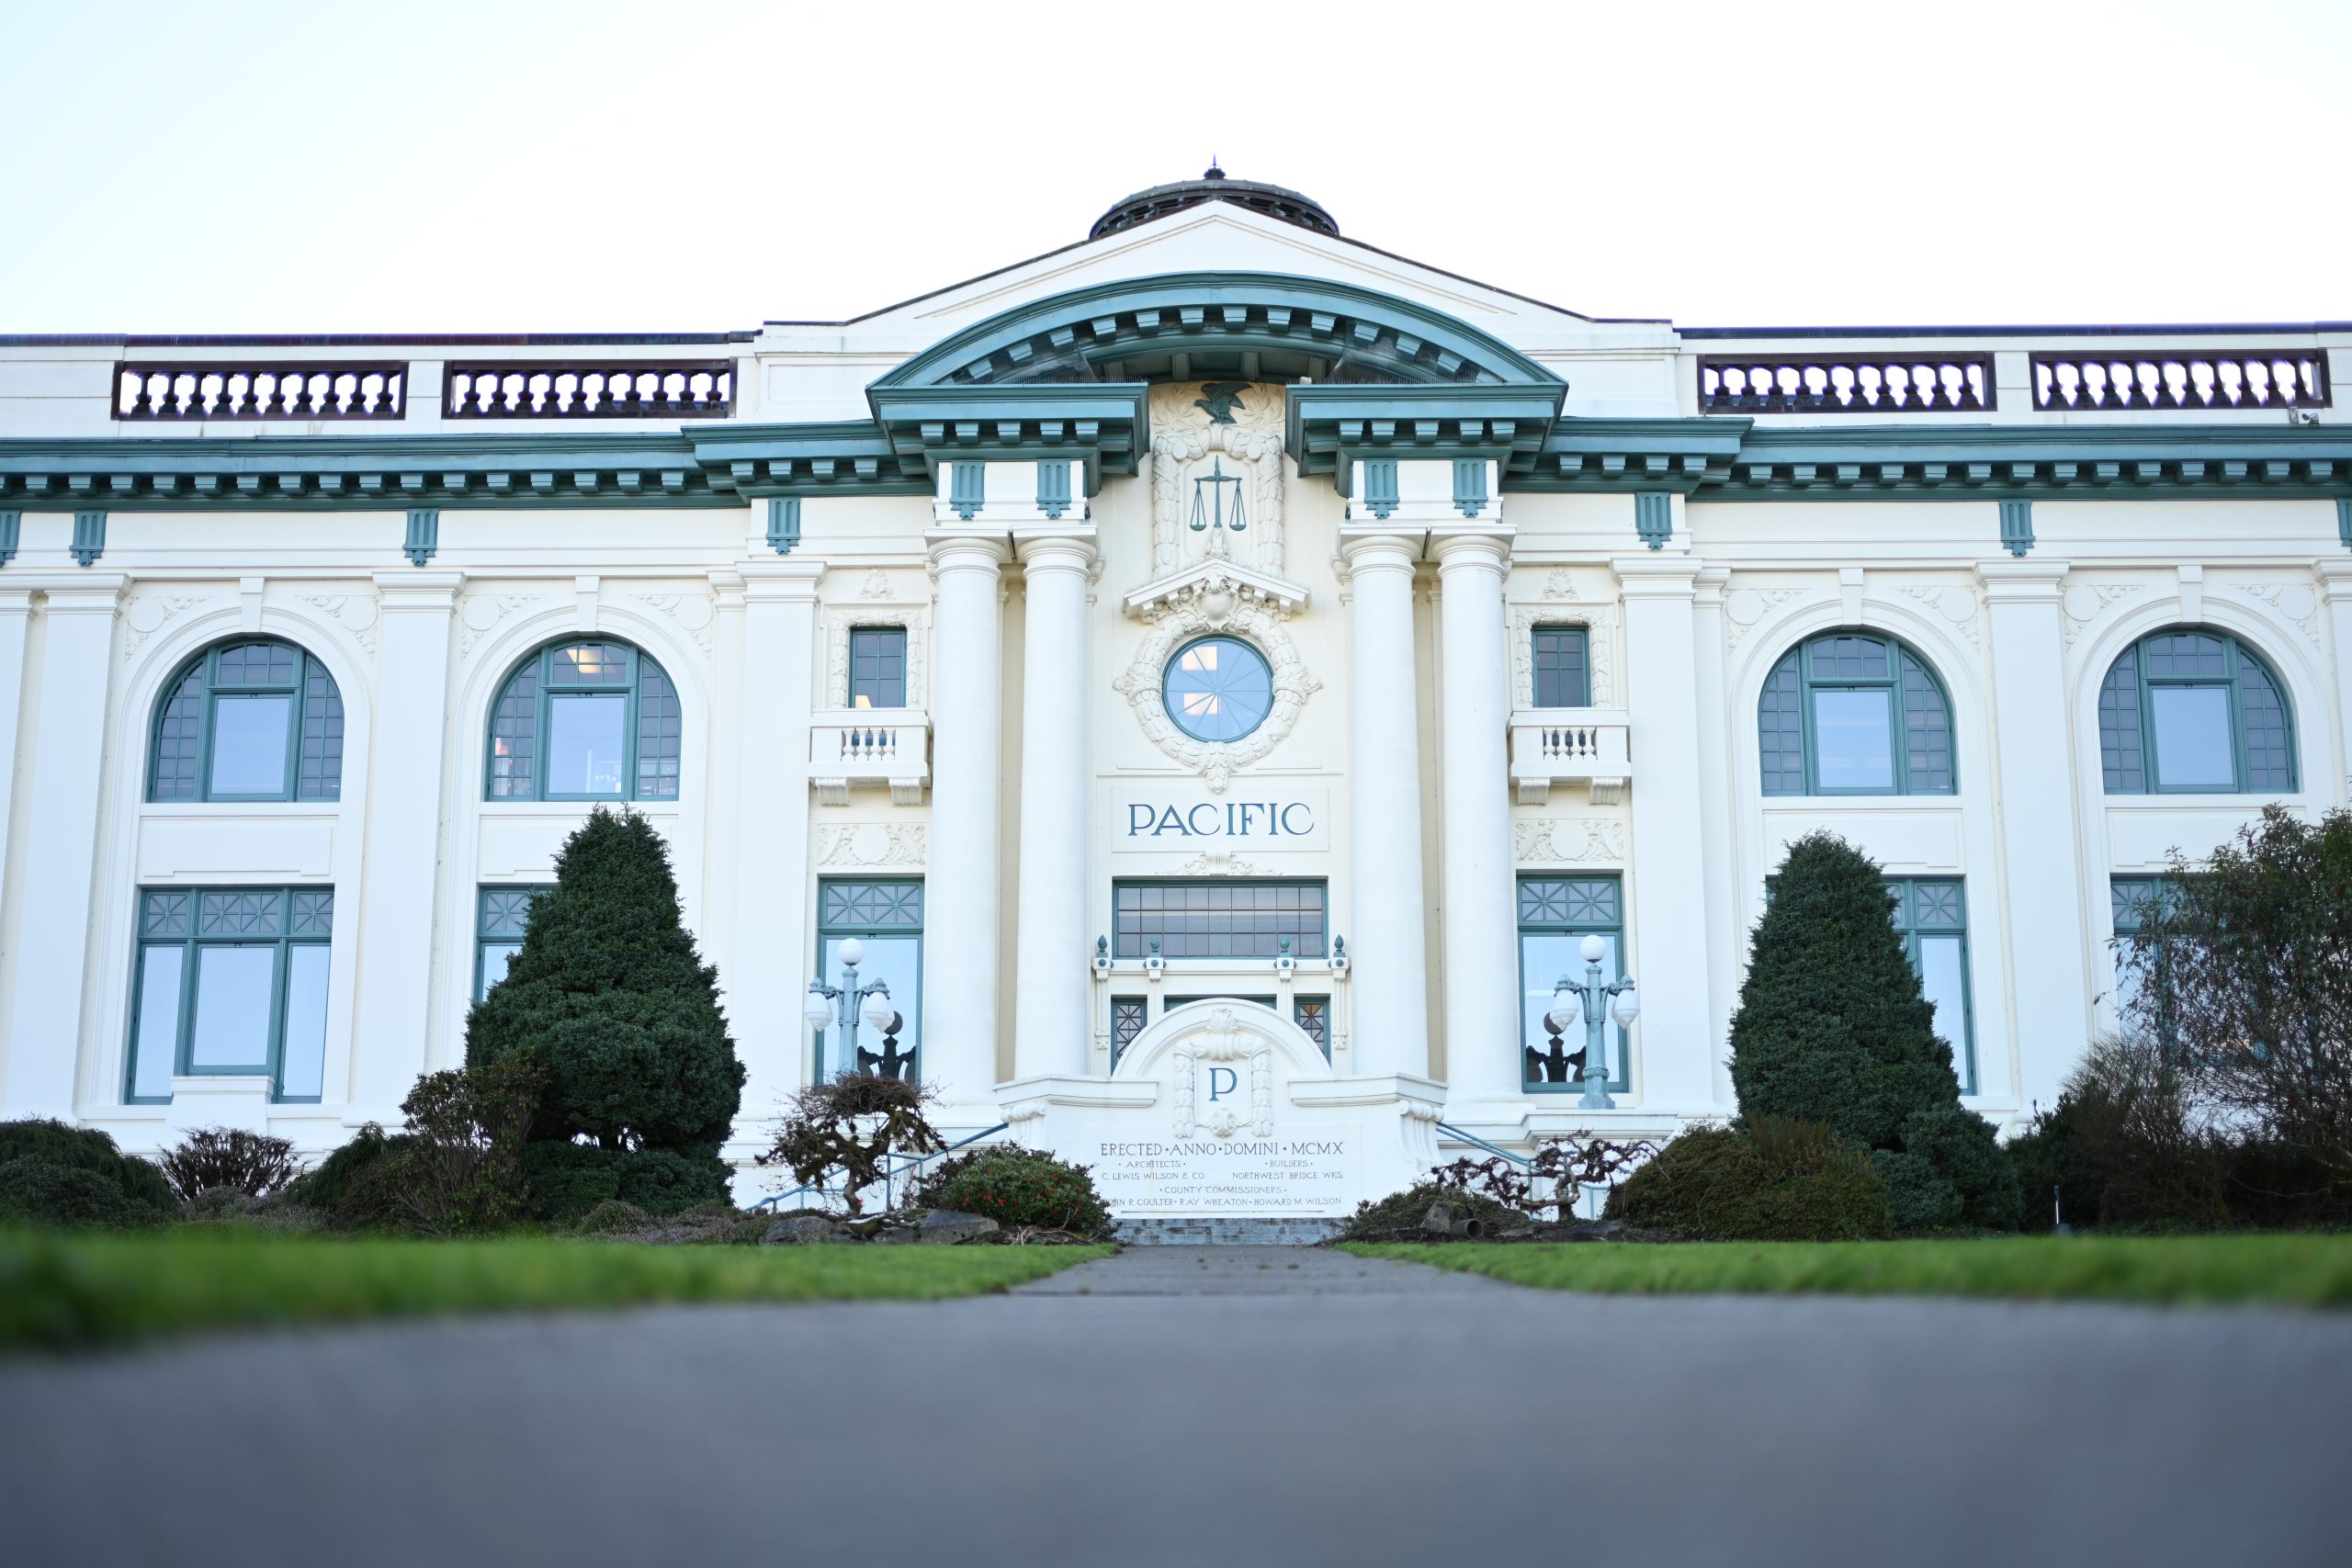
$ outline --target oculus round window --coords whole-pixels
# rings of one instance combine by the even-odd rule
[[[1199,638],[1180,649],[1168,665],[1163,681],[1163,703],[1170,720],[1188,736],[1205,742],[1227,742],[1242,739],[1259,728],[1272,711],[1273,697],[1271,666],[1255,647],[1233,637],[1220,636]]]

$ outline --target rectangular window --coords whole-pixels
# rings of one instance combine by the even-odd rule
[[[219,695],[214,699],[209,792],[212,797],[265,796],[282,799],[287,793],[286,766],[293,714],[293,697],[289,694]]]
[[[1114,1069],[1125,1050],[1143,1031],[1148,1021],[1148,1000],[1142,997],[1115,997],[1112,998],[1111,1064]]]
[[[225,1075],[268,1076],[280,1101],[316,1101],[322,1096],[334,896],[330,889],[152,889],[141,892],[126,1089],[130,1103],[167,1102],[173,1076]]]
[[[2230,691],[2224,685],[2153,685],[2149,692],[2149,707],[2154,728],[2154,754],[2158,790],[2178,792],[2231,792],[2236,788],[2236,769],[2230,711]]]
[[[1580,625],[1536,626],[1532,630],[1532,705],[1539,708],[1590,706],[1589,628]]]
[[[849,659],[849,703],[854,709],[902,708],[906,705],[907,630],[897,626],[854,627],[850,634]]]
[[[1894,788],[1891,691],[1882,688],[1849,690],[1815,688],[1812,694],[1817,781],[1819,792],[1890,791]]]
[[[856,938],[864,952],[854,982],[861,989],[877,981],[886,984],[899,1026],[895,1035],[879,1030],[858,1016],[854,1048],[845,1027],[819,1032],[813,1067],[819,1082],[852,1067],[915,1080],[920,1075],[923,902],[922,880],[826,880],[819,885],[818,969],[828,984],[839,987],[848,983],[841,952],[842,942]],[[835,1003],[837,1020],[844,1009],[862,1010],[862,1004],[844,997]]]
[[[1293,1008],[1294,1021],[1315,1043],[1328,1061],[1332,1054],[1329,1033],[1330,1013],[1330,998],[1327,996],[1310,996],[1301,995],[1294,998]]]
[[[1923,994],[1935,1010],[1934,1032],[1951,1048],[1954,1067],[1963,1093],[1976,1092],[1966,927],[1964,884],[1959,879],[1890,879],[1885,886],[1894,903],[1892,918],[1921,983]]]
[[[1274,959],[1285,951],[1299,960],[1325,957],[1328,924],[1326,883],[1319,879],[1213,881],[1144,880],[1114,882],[1114,956],[1144,959],[1156,953],[1168,959]]]
[[[533,905],[540,896],[549,890],[549,884],[486,886],[479,888],[475,1000],[480,1001],[504,977],[509,964],[521,948]]]
[[[1579,950],[1585,935],[1600,936],[1603,943],[1602,980],[1612,984],[1623,976],[1623,916],[1621,881],[1615,876],[1530,875],[1519,880],[1520,971],[1522,1000],[1521,1050],[1523,1087],[1530,1091],[1582,1092],[1577,1066],[1566,1059],[1588,1049],[1588,1032],[1582,1021],[1556,1044],[1545,1021],[1556,984],[1564,977],[1581,985],[1589,977]],[[1600,1036],[1608,1083],[1612,1091],[1629,1091],[1625,1032],[1605,1023]]]
[[[548,794],[551,797],[617,797],[623,793],[628,699],[625,694],[558,694],[548,700]]]

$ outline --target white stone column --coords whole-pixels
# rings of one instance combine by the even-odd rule
[[[2005,923],[2013,992],[2019,1103],[2052,1107],[2063,1077],[2081,1055],[2095,1027],[2085,916],[2084,870],[2075,805],[2084,784],[2075,774],[2065,693],[2061,590],[2068,563],[2027,558],[1980,563],[1975,570],[1985,590],[1993,665],[1993,712],[1987,718],[1995,742],[2002,885],[1997,897],[1981,897],[1972,878],[1970,907],[1979,964],[1992,960]]]
[[[808,923],[810,724],[814,696],[818,589],[826,563],[795,555],[738,563],[743,582],[742,668],[738,715],[739,775],[732,972],[725,976],[729,1027],[747,1073],[739,1113],[746,1138],[782,1113],[781,1099],[801,1084],[808,1031],[802,1014],[807,983],[816,970]]]
[[[1352,964],[1354,1069],[1359,1076],[1429,1073],[1428,990],[1413,591],[1418,539],[1373,532],[1341,541],[1351,575],[1351,702],[1350,928],[1344,931]]]
[[[8,1117],[74,1117],[95,890],[115,616],[127,580],[120,574],[87,573],[28,581],[22,586],[44,590],[40,672],[26,756],[10,760],[27,774],[27,831],[18,887],[17,942],[7,1021],[6,1092],[0,1109]],[[98,1097],[115,1103],[122,1090],[99,1089]]]
[[[1732,722],[1725,693],[1724,607],[1728,568],[1702,567],[1696,576],[1693,618],[1694,682],[1691,694],[1698,737],[1699,829],[1702,860],[1709,994],[1709,1038],[1724,1044],[1708,1055],[1712,1096],[1719,1108],[1736,1103],[1727,1067],[1729,1021],[1745,949],[1736,874],[1735,795],[1732,785]]]
[[[413,570],[376,573],[381,602],[378,696],[366,800],[365,859],[358,889],[338,889],[343,898],[356,894],[359,919],[349,922],[339,911],[336,928],[356,933],[356,1055],[350,1080],[353,1115],[397,1122],[397,1108],[417,1076],[432,1066],[429,1029],[444,788],[451,713],[449,681],[454,609],[462,572]],[[453,958],[443,978],[452,986],[469,984],[471,965]],[[462,1061],[463,1040],[447,1041],[439,1066]],[[481,784],[475,778],[458,784],[479,796]]]
[[[1516,897],[1510,835],[1507,742],[1510,694],[1502,592],[1510,547],[1507,534],[1464,532],[1438,539],[1442,692],[1440,717],[1443,826],[1444,1018],[1449,1106],[1489,1103],[1516,1097],[1521,1085]]]
[[[1024,1078],[1051,1074],[1086,1075],[1091,1069],[1091,945],[1087,931],[1089,844],[1087,626],[1090,577],[1096,557],[1091,538],[1042,536],[1021,542],[1025,584],[1017,945],[1014,1007],[1015,1077]],[[943,932],[936,942],[958,941],[963,933]]]
[[[926,862],[922,1072],[944,1096],[946,1121],[956,1120],[956,1106],[975,1106],[991,1113],[998,1068],[1001,975],[1002,640],[1001,569],[1009,555],[1000,536],[934,536],[929,550],[936,593],[932,654],[933,785]]]
[[[33,596],[28,589],[0,587],[0,750],[9,760],[0,770],[0,909],[14,904],[8,846],[20,726],[24,705],[24,682]],[[5,1034],[0,1034],[0,1059],[5,1059]],[[0,1030],[6,1030],[5,1017],[0,1017]]]
[[[1713,1062],[1727,1047],[1716,1032],[1709,994],[1707,879],[1702,824],[1704,817],[1696,692],[1694,586],[1702,564],[1688,556],[1662,553],[1612,560],[1626,611],[1625,681],[1634,773],[1631,786],[1632,843],[1627,887],[1632,936],[1630,967],[1644,1008],[1633,1033],[1639,1106],[1645,1111],[1702,1113],[1713,1107]]]

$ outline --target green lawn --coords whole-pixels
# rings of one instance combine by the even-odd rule
[[[157,1235],[55,1235],[0,1231],[0,1348],[87,1346],[198,1328],[321,1322],[408,1314],[624,1307],[644,1303],[947,1298],[1000,1290],[1108,1253],[1108,1247],[929,1247],[656,1246],[531,1238],[458,1242],[264,1236],[182,1231]]]
[[[1540,1244],[1348,1245],[1356,1254],[1424,1263],[1542,1288],[1614,1293],[1811,1293],[1963,1296],[2017,1299],[2100,1299],[2162,1303],[2252,1303],[2352,1308],[2352,1235],[2261,1235],[2171,1237],[2017,1237],[1978,1240],[1838,1243],[1726,1243],[1678,1245]]]

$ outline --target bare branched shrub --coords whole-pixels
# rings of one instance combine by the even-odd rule
[[[883,1179],[889,1156],[933,1154],[945,1145],[924,1113],[937,1100],[936,1090],[926,1085],[846,1070],[831,1080],[797,1090],[770,1150],[755,1156],[757,1165],[786,1167],[803,1186],[819,1187],[834,1172],[842,1173],[849,1213],[863,1213],[862,1190]]]
[[[1621,1143],[1606,1139],[1568,1137],[1546,1141],[1525,1168],[1498,1156],[1475,1161],[1465,1156],[1430,1170],[1434,1183],[1449,1190],[1479,1193],[1512,1209],[1523,1212],[1546,1206],[1555,1207],[1560,1223],[1569,1223],[1580,1190],[1588,1186],[1610,1186],[1658,1152],[1656,1145],[1645,1140]],[[1539,1201],[1533,1195],[1537,1179],[1550,1179],[1554,1195]]]
[[[2173,855],[2173,883],[2143,912],[2136,940],[2122,957],[2139,982],[2127,1011],[2127,1033],[2154,1043],[2161,1059],[2135,1064],[2135,1081],[2177,1077],[2179,1085],[2164,1089],[2225,1117],[2233,1131],[2260,1137],[2314,1163],[2337,1193],[2352,1192],[2352,813],[2333,810],[2312,825],[2274,804],[2199,865]]]
[[[384,1160],[381,1179],[387,1198],[407,1224],[427,1235],[448,1236],[495,1228],[521,1215],[526,1202],[521,1155],[546,1082],[545,1074],[528,1061],[504,1061],[422,1076],[402,1103],[409,1140]]]
[[[175,1194],[184,1202],[193,1201],[205,1191],[224,1189],[258,1198],[284,1188],[300,1173],[290,1141],[282,1137],[219,1126],[190,1131],[177,1147],[159,1156],[158,1162]]]

